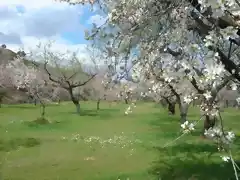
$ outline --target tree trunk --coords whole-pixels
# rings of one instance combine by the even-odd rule
[[[73,92],[73,88],[71,87],[69,87],[68,90],[69,93],[72,101],[76,108],[76,113],[79,114],[80,114],[80,104],[78,99],[74,97]]]
[[[168,98],[163,96],[164,101],[165,99],[166,105],[168,108],[168,114],[171,115],[175,115],[175,105],[176,103],[175,102],[171,102]]]
[[[204,136],[204,132],[209,129],[214,127],[216,123],[216,118],[212,117],[208,115],[205,116],[204,125],[203,134]]]
[[[73,104],[75,105],[77,114],[80,114],[80,103],[78,101]]]
[[[211,116],[206,114],[205,117],[203,131],[203,137],[205,132],[205,131],[209,129],[209,128],[213,128],[215,125],[216,121],[216,117]],[[209,100],[204,103],[208,105],[208,109],[211,109],[213,106],[214,100],[215,100],[217,96],[217,91],[218,93],[221,89],[217,90],[211,92],[211,96],[212,96],[210,100]]]
[[[97,101],[97,110],[101,109],[100,108],[100,103],[101,99],[99,98]]]
[[[2,107],[3,97],[0,97],[0,109]]]
[[[163,108],[167,108],[168,106],[168,104],[166,100],[162,99],[161,99],[158,104],[160,104]]]
[[[183,103],[179,94],[174,90],[172,86],[170,86],[170,87],[172,91],[176,97],[176,102],[177,102],[179,106],[180,118],[180,123],[183,123],[187,121],[187,114],[189,105],[187,103]]]
[[[181,103],[180,101],[179,106],[180,118],[180,122],[183,123],[187,121],[187,114],[189,105],[186,103]]]
[[[193,100],[193,107],[197,106],[196,105],[196,100]]]
[[[229,106],[229,102],[230,101],[226,100],[226,106],[224,107],[228,108]]]
[[[46,108],[45,104],[41,103],[42,110],[41,115],[42,118],[46,117],[45,116],[45,108]]]
[[[168,111],[169,115],[175,115],[175,103],[168,102]]]

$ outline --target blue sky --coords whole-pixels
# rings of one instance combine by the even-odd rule
[[[62,33],[62,37],[65,39],[69,40],[70,42],[74,44],[78,44],[87,43],[87,42],[84,38],[84,31],[79,30],[75,29],[77,30],[66,31]],[[93,16],[97,14],[93,12],[88,8],[90,7],[84,7],[83,5],[83,14],[81,15],[79,15],[79,22],[84,28],[89,29],[91,28],[91,24],[89,23],[89,19]]]
[[[53,0],[43,0],[39,1],[29,0],[8,0],[4,1],[0,0],[0,44],[6,44],[8,48],[14,51],[21,49],[27,51],[35,46],[40,42],[45,43],[51,40],[55,40],[53,48],[59,51],[64,51],[68,50],[72,51],[79,50],[82,56],[86,55],[85,49],[87,42],[84,38],[84,29],[90,29],[92,23],[100,24],[105,20],[98,13],[97,11],[91,11],[90,6],[84,6],[80,5],[72,6],[66,3],[60,3]]]

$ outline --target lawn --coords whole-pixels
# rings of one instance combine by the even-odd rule
[[[106,102],[101,104],[102,109],[97,112],[95,102],[84,102],[82,105],[82,115],[80,116],[74,113],[74,106],[70,103],[63,103],[60,105],[48,105],[46,118],[47,117],[51,124],[40,125],[32,123],[40,114],[39,108],[32,105],[4,105],[0,110],[0,148],[1,162],[0,171],[2,176],[0,179],[9,180],[119,180],[186,180],[190,179],[201,180],[223,180],[234,179],[234,172],[230,163],[225,163],[221,160],[220,155],[217,151],[216,145],[200,137],[201,127],[199,123],[199,129],[191,135],[183,137],[173,144],[166,148],[162,147],[167,143],[175,139],[180,135],[179,120],[178,116],[168,116],[165,110],[159,106],[152,103],[142,103],[138,104],[133,113],[127,116],[124,115],[125,104],[114,104],[110,107]],[[240,111],[232,109],[226,109],[223,115],[226,125],[239,135],[240,125],[239,121],[240,115]],[[240,160],[239,142],[237,138],[234,148],[234,159]],[[196,109],[191,109],[189,116],[189,120],[198,120],[200,116]]]

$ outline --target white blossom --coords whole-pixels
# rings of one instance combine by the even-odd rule
[[[226,162],[228,162],[230,159],[230,157],[228,156],[221,156],[222,160]]]
[[[182,128],[184,133],[188,133],[194,130],[195,128],[194,129],[194,124],[192,123],[187,122],[189,121],[185,121],[182,125],[181,123],[181,128]]]

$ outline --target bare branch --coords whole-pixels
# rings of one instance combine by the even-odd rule
[[[93,74],[95,75],[92,75],[89,79],[84,82],[79,82],[69,86],[71,86],[71,88],[75,88],[78,87],[83,86],[93,79],[97,74]]]

